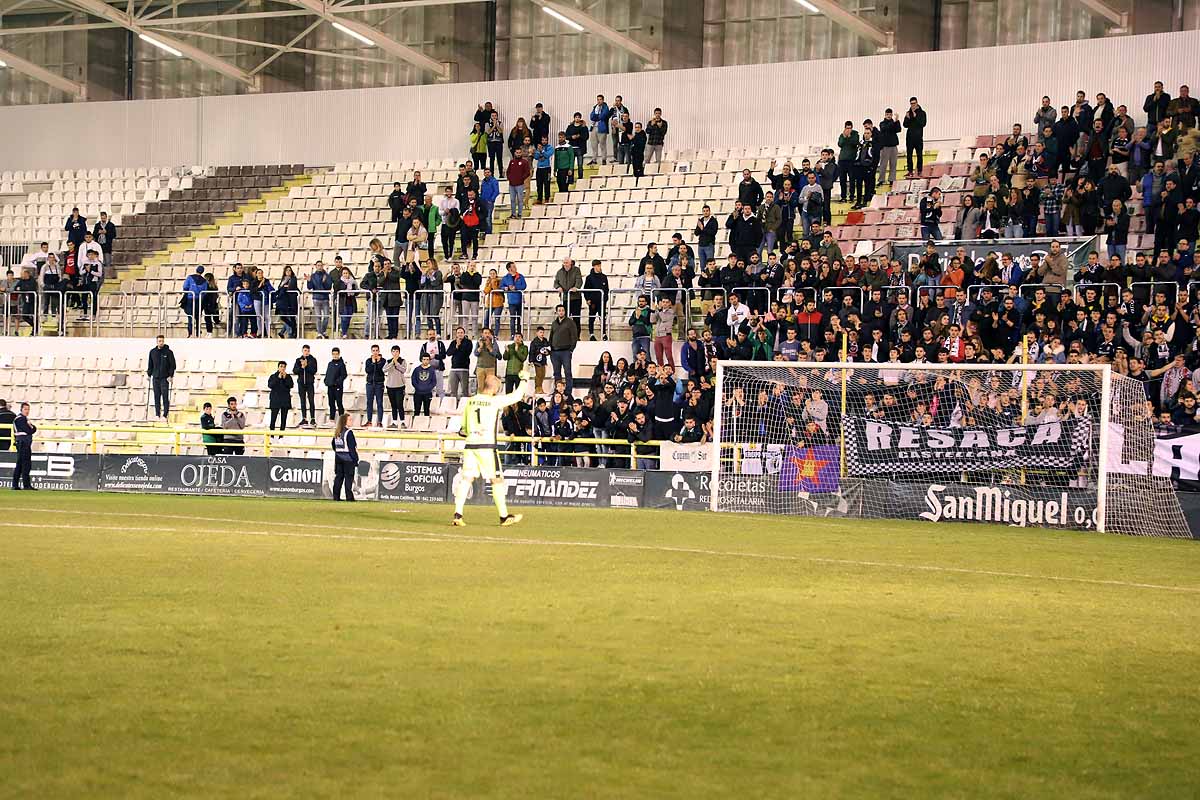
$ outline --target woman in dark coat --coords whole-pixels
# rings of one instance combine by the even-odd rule
[[[268,380],[269,398],[269,406],[271,413],[270,430],[275,430],[277,421],[279,422],[279,431],[285,430],[288,413],[291,408],[291,394],[294,384],[294,380],[287,370],[287,363],[280,360],[277,365],[277,372],[272,374]]]

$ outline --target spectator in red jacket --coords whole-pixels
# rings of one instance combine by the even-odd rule
[[[512,217],[523,217],[525,193],[525,186],[531,172],[531,167],[523,148],[518,148],[514,152],[506,170],[506,177],[509,185],[510,203],[510,212]]]

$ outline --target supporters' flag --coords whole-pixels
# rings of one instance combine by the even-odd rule
[[[788,446],[779,475],[778,489],[782,492],[833,493],[838,491],[840,484],[839,447],[835,445],[819,445],[805,448]]]

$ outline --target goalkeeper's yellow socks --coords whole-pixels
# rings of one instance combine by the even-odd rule
[[[504,520],[508,515],[508,511],[506,499],[506,485],[502,483],[498,485],[493,483],[493,498],[501,520]]]
[[[471,488],[470,481],[461,478],[454,484],[455,514],[462,515]]]

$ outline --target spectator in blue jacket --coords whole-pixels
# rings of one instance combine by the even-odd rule
[[[550,181],[554,152],[554,148],[549,142],[548,137],[543,137],[534,152],[536,164],[536,173],[537,203],[549,202],[551,196]]]
[[[190,339],[193,335],[193,325],[195,328],[195,335],[200,334],[199,316],[202,302],[203,292],[209,288],[203,273],[203,267],[197,266],[195,272],[186,279],[183,288],[183,309],[187,317],[187,335]]]
[[[520,330],[522,310],[523,293],[527,288],[526,278],[520,274],[514,262],[509,261],[506,265],[506,275],[500,280],[500,287],[504,292],[510,315],[510,335],[515,336]]]
[[[496,201],[500,194],[499,182],[493,174],[493,170],[489,167],[484,170],[485,177],[481,183],[479,198],[483,207],[484,217],[482,223],[482,234],[487,235],[492,233],[493,214]]]
[[[236,293],[235,297],[236,313],[236,335],[240,338],[257,338],[258,332],[258,316],[254,303],[254,293],[251,289],[249,278],[243,278],[241,287]]]
[[[235,263],[233,266],[233,271],[227,281],[227,285],[226,289],[227,293],[231,295],[238,291],[242,286],[242,282],[246,275],[242,263]]]
[[[590,113],[589,118],[592,130],[597,134],[593,139],[594,143],[593,150],[593,164],[607,163],[608,159],[609,121],[610,110],[603,95],[597,95],[596,103]]]
[[[421,365],[414,370],[410,379],[413,389],[413,414],[414,418],[424,411],[425,416],[430,416],[431,399],[434,391],[437,386],[437,370],[432,366],[430,353],[421,353]]]
[[[307,288],[312,294],[312,300],[318,339],[325,339],[330,319],[330,299],[333,286],[333,280],[331,276],[325,269],[323,261],[319,260],[314,265],[313,272],[309,275],[305,276]]]

